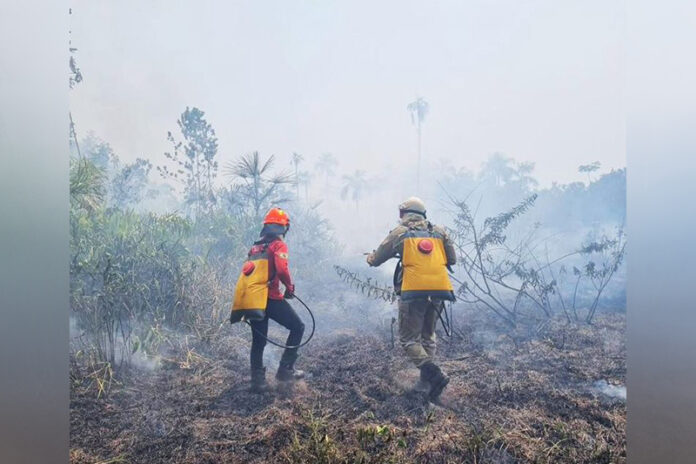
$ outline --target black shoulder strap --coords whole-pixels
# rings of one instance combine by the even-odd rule
[[[279,239],[280,238],[276,237],[274,239],[268,242],[264,243],[264,251],[266,254],[268,260],[270,261],[269,251],[270,244]],[[269,287],[271,283],[274,280],[276,275],[275,264],[274,265],[274,270],[273,275],[269,275],[268,282]],[[269,262],[269,266],[270,268],[270,264]]]
[[[254,242],[253,246],[257,245],[263,245],[263,248],[262,253],[267,253],[269,246],[270,242],[265,241],[261,240]],[[253,245],[252,247],[248,252],[247,257],[248,258],[252,257],[252,253]]]

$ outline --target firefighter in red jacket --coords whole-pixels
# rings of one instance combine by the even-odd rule
[[[277,381],[290,381],[303,378],[305,373],[293,367],[299,354],[297,346],[301,343],[305,326],[295,311],[287,300],[293,298],[294,286],[288,266],[288,248],[284,238],[290,226],[289,215],[281,208],[272,208],[266,215],[259,238],[252,247],[237,284],[231,320],[233,323],[244,318],[249,321],[252,329],[251,362],[251,391],[262,392],[267,390],[266,370],[263,364],[263,356],[268,330],[268,320],[272,319],[290,331],[286,343],[288,347],[284,350],[276,376]],[[285,292],[280,291],[280,282],[285,286]]]

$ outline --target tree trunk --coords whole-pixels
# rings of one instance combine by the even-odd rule
[[[299,204],[300,198],[300,189],[298,175],[298,164],[300,163],[295,163],[295,174],[296,194],[296,199],[298,204]]]
[[[420,182],[421,160],[421,124],[420,119],[419,117],[418,126],[418,148],[417,171],[417,181],[416,194],[420,194]]]

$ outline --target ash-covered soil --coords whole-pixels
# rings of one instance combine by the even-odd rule
[[[458,322],[459,332],[450,339],[440,338],[440,364],[452,379],[439,405],[429,404],[421,394],[412,390],[419,372],[408,364],[399,347],[391,349],[388,335],[366,330],[324,333],[303,350],[297,366],[312,375],[291,388],[280,388],[273,378],[275,365],[269,366],[268,377],[274,391],[265,395],[249,394],[248,339],[246,332],[225,326],[216,341],[170,352],[155,369],[136,368],[118,374],[108,390],[97,398],[98,382],[89,376],[90,366],[75,364],[72,371],[70,459],[72,463],[526,463],[626,463],[625,350],[625,318],[622,313],[599,316],[594,325],[568,325],[561,319],[514,332],[481,318]]]

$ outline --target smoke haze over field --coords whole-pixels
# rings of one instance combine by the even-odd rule
[[[467,199],[479,222],[508,210],[532,194],[540,197],[527,217],[514,221],[508,233],[512,240],[539,228],[536,254],[553,257],[576,251],[591,233],[596,238],[624,224],[625,212],[625,155],[622,89],[624,11],[620,2],[590,2],[562,6],[550,1],[449,2],[425,7],[419,3],[315,2],[121,2],[117,4],[76,1],[71,14],[71,40],[84,80],[71,90],[71,112],[84,153],[100,149],[97,138],[109,144],[122,164],[142,158],[150,162],[148,194],[130,206],[139,211],[182,212],[186,209],[174,177],[161,179],[155,167],[176,165],[163,154],[173,150],[166,133],[181,141],[177,120],[188,107],[200,109],[217,136],[218,188],[241,180],[229,177],[229,164],[256,150],[262,162],[274,154],[276,163],[265,175],[287,173],[300,185],[283,185],[285,205],[294,217],[313,207],[330,225],[339,245],[331,252],[331,263],[366,269],[363,253],[374,249],[398,221],[397,204],[415,194],[426,200],[429,219],[440,225],[453,226],[452,198]],[[420,95],[430,104],[422,126],[422,163],[417,170],[417,130],[406,107]],[[390,282],[394,261],[372,272],[382,282]],[[623,271],[608,292],[623,299]],[[121,166],[108,174],[127,181],[129,168]],[[602,165],[596,171],[578,172],[579,165],[591,166],[594,161]],[[237,220],[235,212],[223,205],[224,213]],[[329,153],[336,164],[321,163]],[[120,196],[132,190],[125,183]]]
[[[623,2],[607,2],[497,1],[451,2],[425,5],[421,2],[213,2],[125,1],[116,3],[73,1],[71,18],[72,40],[85,80],[71,92],[71,109],[80,137],[91,131],[112,145],[117,155],[126,162],[142,156],[157,165],[170,147],[165,134],[176,129],[176,119],[187,105],[202,108],[219,136],[221,164],[253,150],[276,155],[289,170],[291,152],[299,152],[311,161],[327,151],[339,158],[339,175],[360,168],[387,176],[390,168],[412,166],[416,158],[416,133],[405,107],[419,94],[431,104],[423,129],[423,166],[427,168],[443,157],[456,166],[477,169],[492,152],[502,152],[518,160],[537,163],[534,173],[542,186],[585,179],[576,167],[595,160],[602,161],[602,171],[625,166],[622,88],[623,78]]]

